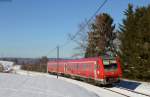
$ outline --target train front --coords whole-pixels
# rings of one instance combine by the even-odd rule
[[[103,72],[101,76],[103,79],[103,84],[111,84],[115,83],[120,82],[120,78],[122,77],[122,74],[120,62],[118,58],[114,58],[116,59],[103,59],[103,63],[102,61],[103,65],[103,71],[102,69]]]

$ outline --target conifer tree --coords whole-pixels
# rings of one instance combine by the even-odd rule
[[[126,77],[134,79],[146,80],[150,80],[150,42],[150,6],[146,7],[139,7],[134,10],[132,5],[130,3],[128,6],[128,9],[124,12],[126,17],[127,18],[123,19],[123,23],[124,24],[120,25],[121,39],[121,48],[120,46],[121,51],[121,55],[123,67],[124,75]]]

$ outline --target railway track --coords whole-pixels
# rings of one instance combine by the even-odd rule
[[[100,88],[102,88],[109,91],[116,93],[125,97],[150,97],[150,95],[136,91],[129,89],[117,86],[117,87],[114,86],[110,88],[106,87],[103,87],[96,85],[92,82],[84,81],[72,78],[70,79],[76,80],[90,84],[91,84]],[[139,96],[136,96],[137,95]]]
[[[127,91],[133,92],[137,94],[140,94],[145,96],[150,97],[150,95],[136,91],[129,89],[121,87],[116,87]]]
[[[103,87],[103,89],[113,92],[117,93],[118,94],[122,95],[126,97],[131,97],[131,96],[124,94],[114,90],[112,90],[108,88]]]
[[[117,86],[118,87],[113,86],[109,87],[107,87],[103,86],[105,87],[96,85],[93,83],[85,82],[91,84],[104,89],[118,94],[126,97],[150,97],[150,95],[148,94],[147,94],[140,92],[129,89]],[[139,96],[136,96],[137,95]]]
[[[132,96],[136,97],[134,96],[138,97],[150,97],[150,95],[143,93],[132,90],[120,87],[111,88],[101,87],[104,89],[109,91],[114,92],[118,94],[122,95],[126,97],[134,97]],[[128,92],[127,93],[127,91],[128,91]],[[138,95],[139,96],[137,96],[137,95]]]

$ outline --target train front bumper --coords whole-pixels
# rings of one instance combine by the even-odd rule
[[[120,82],[120,78],[116,78],[108,77],[109,78],[101,79],[97,79],[96,81],[100,84],[107,85],[108,84],[119,83]]]

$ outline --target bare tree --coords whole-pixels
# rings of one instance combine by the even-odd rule
[[[70,34],[69,33],[69,38],[74,41],[77,45],[77,47],[73,48],[78,52],[74,54],[73,53],[72,57],[78,57],[79,56],[80,57],[85,55],[83,54],[85,54],[88,42],[88,36],[90,28],[90,24],[88,24],[86,20],[84,22],[80,23],[78,27],[79,31],[78,32],[75,36]]]

